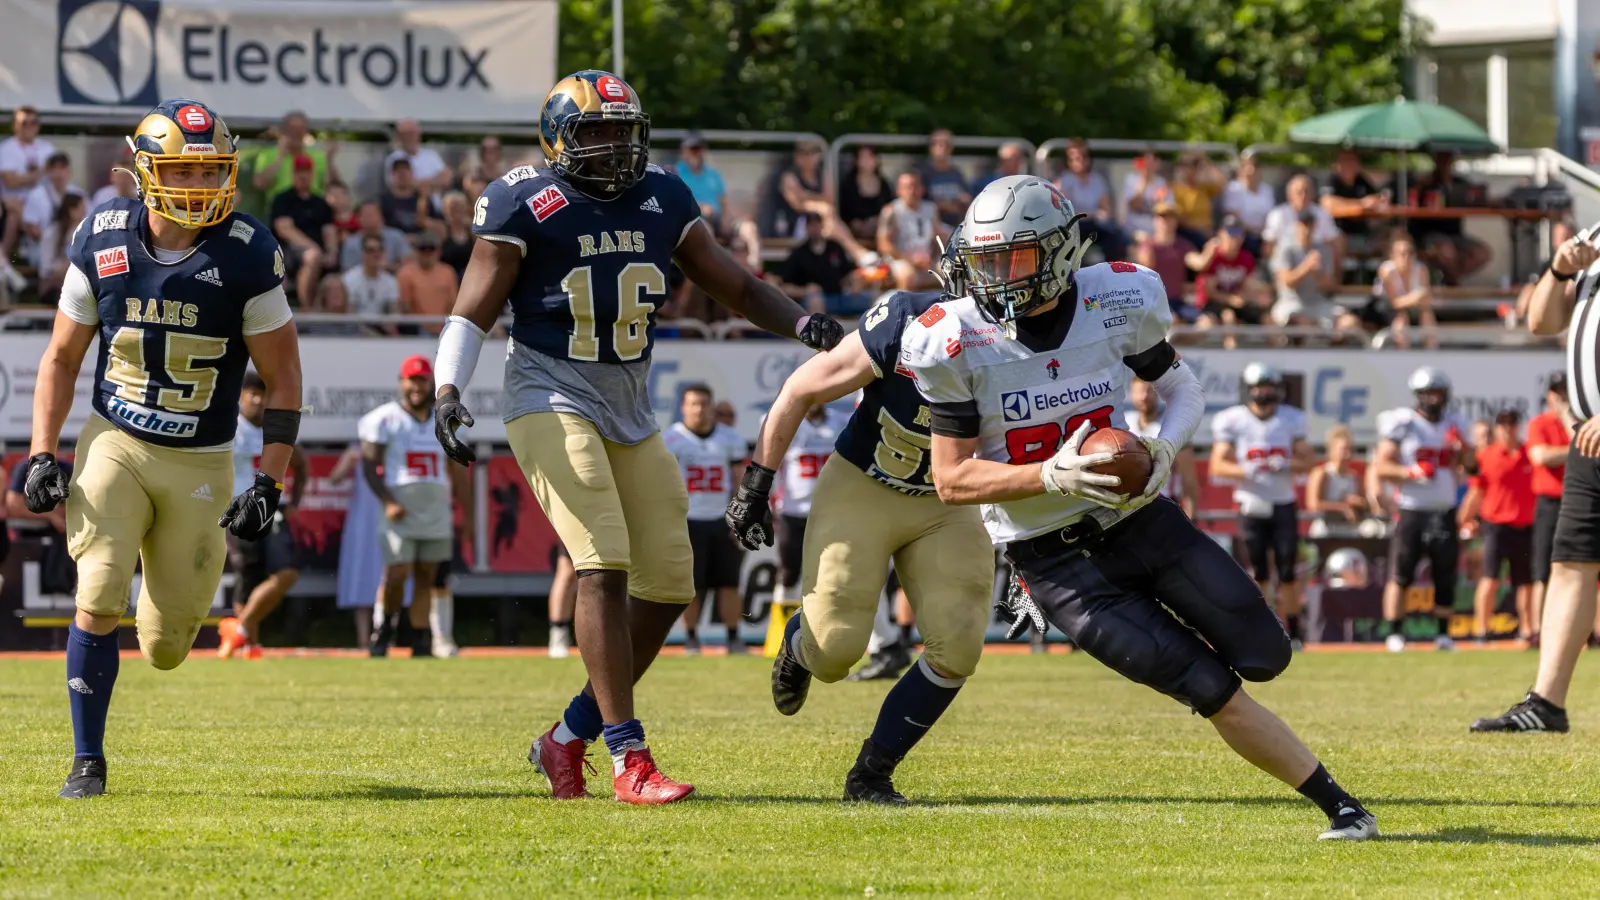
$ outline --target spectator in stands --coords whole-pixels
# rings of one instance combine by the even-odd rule
[[[466,169],[461,182],[461,190],[468,196],[469,204],[475,204],[492,179],[480,165],[472,165]]]
[[[1414,324],[1423,328],[1426,347],[1437,348],[1437,338],[1434,331],[1437,324],[1432,305],[1431,276],[1429,270],[1418,258],[1415,241],[1405,232],[1399,232],[1391,239],[1388,259],[1379,267],[1370,300],[1364,308],[1348,310],[1354,317],[1354,321],[1345,321],[1341,327],[1363,327],[1373,331],[1389,327],[1396,347],[1405,348],[1411,346],[1407,327]]]
[[[676,167],[677,173],[689,188],[700,207],[702,216],[712,225],[714,232],[720,232],[726,191],[721,173],[706,162],[706,141],[698,132],[690,131],[680,146],[679,162]]]
[[[33,262],[39,278],[39,292],[41,297],[48,298],[58,294],[69,266],[66,251],[74,231],[87,212],[86,199],[82,194],[66,194],[36,246]]]
[[[40,137],[40,118],[36,107],[23,105],[13,111],[13,135],[0,143],[0,195],[13,212],[20,216],[27,195],[44,177],[46,161],[56,152],[52,143]]]
[[[806,211],[813,210],[824,214],[831,205],[828,198],[831,194],[821,167],[822,147],[809,139],[796,142],[791,165],[784,169],[779,178],[779,188],[784,209],[780,209],[775,231],[777,237],[802,237],[803,216]]]
[[[1260,324],[1271,293],[1257,275],[1258,264],[1254,255],[1244,247],[1245,229],[1235,215],[1225,215],[1217,232],[1200,251],[1186,255],[1184,262],[1195,273],[1196,291],[1196,306],[1203,325]],[[1186,322],[1195,323],[1195,318],[1184,318]]]
[[[1309,536],[1316,539],[1329,538],[1353,538],[1360,535],[1360,525],[1368,514],[1369,506],[1359,478],[1350,465],[1354,453],[1350,429],[1341,424],[1328,429],[1325,440],[1327,458],[1308,473],[1305,494],[1307,511],[1316,516],[1310,527]]]
[[[414,178],[410,161],[405,156],[391,156],[388,161],[389,167],[386,190],[380,194],[378,201],[382,211],[385,224],[409,235],[414,235],[424,230],[429,220],[429,204],[426,195],[420,192]]]
[[[921,286],[936,282],[930,271],[936,248],[934,241],[936,235],[941,233],[936,206],[924,197],[920,175],[915,170],[902,173],[896,180],[896,199],[881,211],[877,236],[877,244],[879,256],[888,259],[897,288],[901,290],[917,290]]]
[[[1085,239],[1094,239],[1108,260],[1124,259],[1127,251],[1128,237],[1115,222],[1110,188],[1106,178],[1094,169],[1089,147],[1083,138],[1074,138],[1069,141],[1066,151],[1067,167],[1055,181],[1058,187],[1073,205],[1075,211],[1088,217],[1080,222],[1080,229]]]
[[[344,272],[343,279],[351,311],[369,315],[394,313],[398,307],[400,296],[398,280],[385,268],[386,242],[380,237],[364,233],[357,236],[361,256],[360,265]]]
[[[1235,177],[1224,189],[1220,204],[1221,210],[1226,214],[1234,215],[1246,230],[1245,247],[1258,257],[1262,257],[1262,234],[1265,229],[1269,215],[1277,205],[1273,189],[1260,181],[1259,165],[1253,156],[1244,156],[1239,160]]]
[[[1136,242],[1140,237],[1140,232],[1149,233],[1155,229],[1154,210],[1157,203],[1171,198],[1170,189],[1162,174],[1161,162],[1154,152],[1148,150],[1134,160],[1132,169],[1125,178],[1121,194],[1123,206],[1122,224]]]
[[[839,186],[839,205],[838,214],[856,238],[866,240],[874,238],[882,209],[893,201],[893,191],[882,175],[880,158],[874,146],[865,144],[855,147],[853,167]]]
[[[965,177],[952,161],[953,137],[949,129],[936,129],[929,135],[928,156],[918,167],[925,195],[934,203],[942,222],[950,227],[960,224],[972,199],[972,193]]]
[[[1276,260],[1275,245],[1294,240],[1300,220],[1308,215],[1313,217],[1313,238],[1315,243],[1327,246],[1329,253],[1324,261],[1331,266],[1337,262],[1334,258],[1341,243],[1342,235],[1328,211],[1314,202],[1314,183],[1309,175],[1299,174],[1290,179],[1285,189],[1286,201],[1273,209],[1266,219],[1266,225],[1262,233],[1263,251],[1270,259]],[[1335,265],[1332,271],[1340,271]]]
[[[1003,177],[1027,174],[1027,154],[1022,144],[1014,141],[1007,141],[998,148],[996,156],[996,167],[990,174],[972,183],[971,190],[974,196],[990,183]]]
[[[449,188],[454,175],[437,152],[430,148],[422,146],[422,129],[415,119],[408,118],[397,121],[394,127],[396,149],[386,159],[385,171],[391,171],[393,161],[397,158],[405,158],[408,162],[418,190],[425,194],[439,193]],[[485,173],[485,182],[495,177],[493,173]]]
[[[1178,210],[1180,235],[1196,246],[1206,243],[1214,232],[1213,202],[1225,187],[1226,177],[1203,152],[1192,152],[1184,155],[1179,161],[1171,187],[1172,199]]]
[[[1532,562],[1532,528],[1535,516],[1535,496],[1533,490],[1533,466],[1519,438],[1520,413],[1507,407],[1495,415],[1490,442],[1476,446],[1477,473],[1470,479],[1468,492],[1461,503],[1458,515],[1461,527],[1477,521],[1484,536],[1484,563],[1474,596],[1474,635],[1477,643],[1486,643],[1497,602],[1501,564],[1505,564],[1524,638],[1531,636]]]
[[[358,212],[359,231],[344,240],[340,255],[340,268],[345,272],[362,265],[365,258],[364,241],[368,238],[376,238],[381,242],[384,252],[381,264],[388,271],[397,271],[400,265],[411,253],[410,245],[404,233],[385,224],[382,209],[377,201],[368,201],[362,204]]]
[[[1335,218],[1336,225],[1343,234],[1346,254],[1364,258],[1374,250],[1374,237],[1377,232],[1374,220],[1363,216],[1368,213],[1381,212],[1387,208],[1389,200],[1387,191],[1380,191],[1363,171],[1360,157],[1354,150],[1344,149],[1337,154],[1328,179],[1323,187],[1320,205]]]
[[[317,289],[314,311],[336,316],[350,313],[349,295],[341,273],[330,273],[324,275]],[[314,322],[305,321],[299,324],[299,329],[302,333],[331,337],[348,337],[382,333],[376,329],[350,321]]]
[[[338,230],[334,223],[334,213],[326,199],[313,193],[314,162],[308,155],[301,155],[293,162],[293,177],[290,188],[273,198],[269,221],[282,249],[288,272],[294,280],[297,298],[302,306],[308,305],[314,300],[314,291],[322,276],[325,263],[338,252]]]
[[[88,205],[91,210],[114,198],[130,199],[136,197],[136,182],[130,170],[131,157],[125,154],[124,157],[111,165],[108,172],[108,182],[93,193]]]
[[[443,198],[443,233],[440,245],[440,260],[455,271],[458,279],[463,275],[471,256],[474,239],[472,231],[472,206],[463,192],[451,191]]]
[[[324,197],[328,203],[333,216],[333,222],[339,233],[339,239],[341,247],[346,238],[360,230],[361,226],[356,210],[352,206],[352,201],[348,187],[343,182],[333,182],[328,185]]]
[[[1135,252],[1135,261],[1160,275],[1170,303],[1175,299],[1183,302],[1187,296],[1188,269],[1185,264],[1186,255],[1196,252],[1196,247],[1178,233],[1178,208],[1169,199],[1155,204],[1152,232],[1140,239]]]
[[[1421,245],[1423,258],[1439,269],[1444,284],[1454,286],[1481,269],[1490,261],[1491,252],[1485,244],[1464,234],[1462,220],[1458,218],[1434,218],[1413,220],[1410,227]],[[1410,185],[1407,196],[1409,205],[1437,209],[1483,207],[1487,202],[1484,187],[1454,175],[1455,156],[1451,153],[1435,153],[1433,171],[1421,177]]]
[[[485,135],[480,140],[473,160],[463,162],[460,174],[464,177],[468,167],[476,165],[490,179],[505,175],[513,166],[505,154],[500,139],[495,135]]]
[[[304,112],[290,111],[284,115],[278,127],[277,143],[258,150],[253,159],[252,185],[267,198],[275,198],[289,189],[292,182],[294,161],[301,156],[309,157],[314,165],[310,191],[320,196],[324,193],[329,182],[338,178],[331,156],[337,150],[337,142],[331,139],[318,145],[309,139],[309,122]]]
[[[861,290],[859,279],[854,276],[856,263],[850,250],[834,236],[839,235],[860,250],[846,230],[834,219],[827,222],[817,212],[807,212],[805,226],[806,239],[792,249],[781,270],[782,288],[790,296],[798,300],[812,313],[826,313],[837,316],[859,316],[872,304],[872,297]]]
[[[423,232],[416,237],[413,257],[402,265],[396,276],[399,289],[399,311],[405,314],[437,317],[441,322],[448,317],[456,299],[458,280],[455,271],[440,260],[440,240],[430,232]],[[430,333],[439,334],[443,325],[426,327]]]
[[[1333,249],[1319,238],[1318,229],[1320,220],[1316,213],[1320,208],[1308,207],[1296,218],[1294,231],[1285,238],[1276,241],[1273,249],[1272,268],[1277,289],[1277,300],[1270,312],[1273,321],[1280,325],[1318,325],[1332,327],[1337,312],[1328,294],[1338,287],[1333,266]]]
[[[83,195],[83,190],[71,182],[71,167],[70,158],[66,153],[57,151],[48,158],[45,165],[45,176],[37,182],[27,196],[21,220],[22,232],[35,243],[40,240],[44,230],[51,222],[60,206],[62,199],[69,194]]]

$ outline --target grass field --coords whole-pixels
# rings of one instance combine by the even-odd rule
[[[1600,654],[1589,654],[1573,694],[1574,732],[1565,736],[1469,736],[1465,724],[1514,700],[1533,674],[1530,653],[1307,654],[1257,695],[1292,722],[1342,782],[1377,811],[1386,840],[1356,846],[1315,842],[1324,820],[1313,806],[1231,755],[1207,725],[1168,700],[1121,681],[1084,656],[990,656],[941,725],[901,769],[900,787],[917,802],[902,810],[840,805],[840,782],[871,722],[887,684],[818,686],[800,716],[786,720],[770,708],[765,660],[664,658],[646,681],[640,710],[666,772],[699,785],[698,798],[671,808],[636,809],[605,800],[556,804],[523,756],[583,678],[578,659],[494,658],[425,661],[292,658],[245,664],[198,658],[168,674],[125,660],[110,721],[110,796],[82,803],[55,800],[72,749],[60,661],[0,659],[0,897],[311,896],[1015,896],[1600,896]]]

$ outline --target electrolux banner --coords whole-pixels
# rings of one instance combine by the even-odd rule
[[[391,0],[387,2],[291,0],[5,0],[6,24],[0,31],[0,108],[31,104],[46,112],[139,113],[170,97],[195,97],[227,117],[276,119],[289,109],[304,109],[314,121],[389,122],[407,116],[429,121],[510,122],[531,120],[555,78],[558,14],[557,0]]]

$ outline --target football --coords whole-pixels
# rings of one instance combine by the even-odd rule
[[[1096,430],[1087,437],[1079,451],[1082,456],[1109,452],[1115,456],[1111,461],[1089,468],[1094,472],[1116,476],[1121,479],[1121,484],[1108,490],[1127,496],[1137,495],[1143,492],[1152,473],[1154,462],[1150,453],[1139,438],[1129,431],[1112,427]]]

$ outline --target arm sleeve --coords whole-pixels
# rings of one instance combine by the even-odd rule
[[[519,199],[517,188],[506,184],[504,177],[489,182],[479,200],[475,213],[473,231],[475,235],[484,239],[514,244],[519,247],[525,257],[535,223],[531,209]],[[538,179],[536,191],[551,190],[560,191],[559,187]],[[555,203],[550,206],[554,215]]]
[[[1174,366],[1153,383],[1153,387],[1165,405],[1158,438],[1167,441],[1180,448],[1188,446],[1204,415],[1205,409],[1204,389],[1192,369],[1180,359]]]
[[[97,299],[88,278],[77,265],[73,264],[68,269],[61,291],[58,307],[61,311],[74,321],[84,325],[99,325],[99,320]]]
[[[292,320],[292,312],[283,286],[279,284],[247,301],[244,307],[242,333],[247,336],[261,334],[276,330]]]

